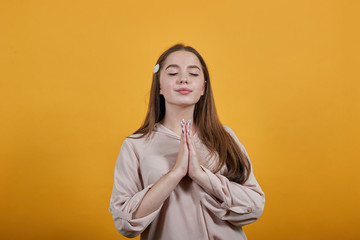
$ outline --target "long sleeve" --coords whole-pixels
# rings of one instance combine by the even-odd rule
[[[202,193],[201,200],[202,204],[219,218],[232,224],[239,227],[249,224],[257,220],[263,213],[265,202],[265,195],[254,176],[251,163],[250,161],[251,172],[248,180],[243,185],[229,180],[224,176],[218,173],[213,173],[208,169],[203,166],[201,166],[208,176],[213,189],[217,196],[221,198],[217,198],[205,192]],[[229,128],[225,126],[226,129],[239,145],[241,150],[245,153],[246,157],[250,160],[245,148],[240,142],[233,131]]]
[[[122,145],[116,162],[114,174],[114,183],[110,203],[109,211],[111,212],[117,231],[124,236],[129,237],[135,237],[143,232],[146,228],[155,218],[159,214],[162,204],[157,210],[150,214],[141,218],[133,219],[132,215],[136,210],[147,192],[153,185],[153,183],[143,188],[142,179],[140,175],[139,161],[137,153],[134,148],[134,146],[125,139]]]

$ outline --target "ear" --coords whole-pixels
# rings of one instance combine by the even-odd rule
[[[206,88],[207,81],[205,81],[203,87],[201,94],[202,95],[204,95],[204,92]]]
[[[163,93],[161,89],[160,87],[159,94],[162,95]]]

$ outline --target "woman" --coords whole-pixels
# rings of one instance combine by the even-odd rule
[[[221,124],[217,116],[208,72],[205,62],[198,52],[191,47],[178,44],[166,50],[160,57],[154,69],[148,112],[143,125],[133,134],[124,140],[115,166],[114,183],[109,209],[112,214],[116,229],[125,237],[134,237],[140,234],[142,239],[247,239],[241,227],[255,221],[261,216],[264,209],[265,195],[254,177],[250,160],[244,147],[230,128]]]

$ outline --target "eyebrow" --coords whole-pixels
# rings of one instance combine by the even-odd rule
[[[167,66],[165,70],[171,67],[180,68],[178,65],[174,64],[171,64]],[[197,66],[195,65],[191,65],[187,67],[190,68],[196,68],[200,70],[201,69]]]

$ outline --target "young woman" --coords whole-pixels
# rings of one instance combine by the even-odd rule
[[[143,125],[133,134],[125,139],[121,147],[115,167],[113,187],[109,210],[112,214],[116,229],[125,237],[134,237],[141,234],[141,239],[247,239],[241,227],[257,220],[264,210],[265,196],[254,175],[249,157],[244,147],[230,128],[221,124],[216,112],[207,65],[197,51],[191,47],[178,44],[166,50],[160,57],[154,69],[148,111]]]

